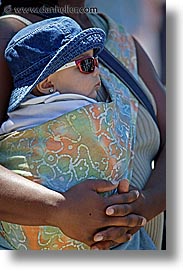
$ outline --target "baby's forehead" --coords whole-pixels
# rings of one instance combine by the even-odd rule
[[[90,50],[85,52],[79,55],[75,58],[73,59],[75,60],[86,56],[90,56],[93,57],[94,51],[93,49]]]

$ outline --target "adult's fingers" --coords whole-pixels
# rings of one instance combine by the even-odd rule
[[[138,198],[140,194],[138,190],[133,190],[127,193],[119,194],[117,194],[113,195],[108,198],[108,202],[109,202],[108,204],[112,206],[119,204],[119,205],[121,204],[130,203],[134,201]]]
[[[118,184],[112,184],[111,182],[104,180],[87,180],[87,184],[90,185],[91,185],[91,189],[95,191],[100,193],[101,192],[107,192],[113,190],[117,188]],[[86,185],[86,182],[85,183]]]
[[[95,243],[91,246],[91,249],[108,250],[113,247],[120,244],[124,243],[130,240],[131,238],[131,234],[125,232],[129,229],[122,227],[111,227],[96,234],[95,233],[94,239]],[[100,240],[102,241],[99,241]]]
[[[122,217],[127,215],[131,213],[132,213],[132,208],[130,204],[122,204],[120,205],[115,205],[111,206],[106,209],[106,214],[110,216],[118,216]]]
[[[124,179],[120,181],[117,190],[118,188],[118,192],[119,194],[122,193],[129,192],[129,187],[130,185],[128,180],[126,179]]]
[[[106,241],[100,242],[94,244],[90,247],[92,251],[93,250],[111,250],[109,249],[117,244],[113,241],[111,239],[110,241]]]
[[[141,216],[134,214],[129,214],[131,215],[127,215],[123,217],[111,217],[110,222],[106,220],[106,225],[111,226],[120,226],[129,227],[144,226],[146,223],[146,219],[142,216]]]
[[[99,232],[94,235],[94,242],[103,241],[107,241],[112,240],[117,243],[121,243],[125,241],[126,241],[127,238],[129,239],[129,235],[131,235],[132,234],[128,234],[128,238],[126,235],[126,232],[130,229],[127,227],[110,227],[106,229]]]

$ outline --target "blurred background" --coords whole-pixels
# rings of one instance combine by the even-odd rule
[[[166,81],[166,0],[105,0],[86,0],[86,7],[97,7],[98,12],[102,12],[108,14],[112,18],[118,23],[123,25],[127,31],[135,37],[140,43],[148,54],[154,64],[155,68],[159,75],[164,85]]]

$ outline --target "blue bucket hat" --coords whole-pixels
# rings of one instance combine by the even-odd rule
[[[79,55],[89,50],[94,49],[94,55],[96,56],[103,49],[105,40],[105,33],[100,28],[91,28],[84,30],[71,18],[62,16],[62,17],[52,18],[35,23],[26,27],[17,33],[10,41],[5,51],[5,57],[7,61],[13,77],[14,85],[9,104],[8,112],[10,112],[17,108],[20,104],[36,85],[61,67],[75,58]]]

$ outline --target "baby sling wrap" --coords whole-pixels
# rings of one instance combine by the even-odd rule
[[[131,179],[133,167],[133,150],[135,142],[136,132],[136,119],[138,108],[138,102],[131,94],[128,89],[116,76],[111,74],[107,69],[102,66],[100,69],[102,82],[108,92],[113,102],[91,104],[73,111],[43,124],[27,130],[14,132],[0,137],[0,163],[9,169],[23,176],[33,180],[39,180],[39,183],[46,187],[56,191],[63,192],[75,185],[87,179],[103,179],[115,182],[124,178]],[[8,223],[2,221],[0,225],[0,234],[10,245],[13,249],[28,250],[78,250],[89,249],[88,246],[76,240],[71,239],[62,233],[60,229],[52,226],[26,226]],[[135,49],[132,39],[120,29],[120,34],[117,26],[111,21],[110,29],[106,46],[108,49],[115,48],[116,52],[112,51],[116,56],[130,71],[137,79],[137,73]]]

